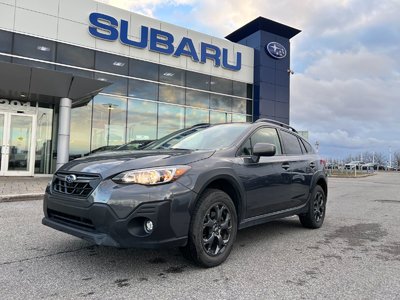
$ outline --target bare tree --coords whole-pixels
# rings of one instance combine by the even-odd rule
[[[394,151],[393,158],[393,159],[398,168],[400,167],[400,150],[399,150],[395,152]]]
[[[387,160],[386,156],[382,153],[381,152],[377,152],[376,154],[375,152],[375,163],[376,163],[380,165],[385,165],[386,167]]]

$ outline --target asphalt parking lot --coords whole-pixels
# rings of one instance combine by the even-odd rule
[[[380,173],[374,176],[354,179],[330,178],[327,214],[323,228],[316,230],[303,229],[296,216],[240,231],[234,248],[228,260],[221,266],[210,269],[201,269],[185,260],[177,249],[164,250],[118,249],[94,246],[89,243],[41,225],[42,211],[42,201],[32,201],[0,203],[0,299],[57,299],[61,298],[112,299],[358,299],[400,299],[400,173]]]

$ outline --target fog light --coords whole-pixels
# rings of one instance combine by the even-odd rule
[[[146,220],[144,223],[144,228],[145,232],[149,234],[152,233],[153,229],[153,222],[150,220]]]

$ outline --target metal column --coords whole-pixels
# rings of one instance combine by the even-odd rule
[[[59,119],[57,147],[57,162],[56,169],[58,170],[61,166],[69,161],[69,151],[70,133],[71,111],[71,107],[72,103],[71,99],[67,98],[61,98],[59,110]]]

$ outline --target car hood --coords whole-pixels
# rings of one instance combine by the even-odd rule
[[[121,151],[105,152],[98,154],[76,159],[62,166],[57,172],[71,172],[94,173],[99,174],[104,178],[106,178],[120,173],[125,171],[144,168],[175,165],[183,165],[208,158],[214,154],[215,150],[199,150],[195,151],[189,150],[140,150],[138,151]]]

